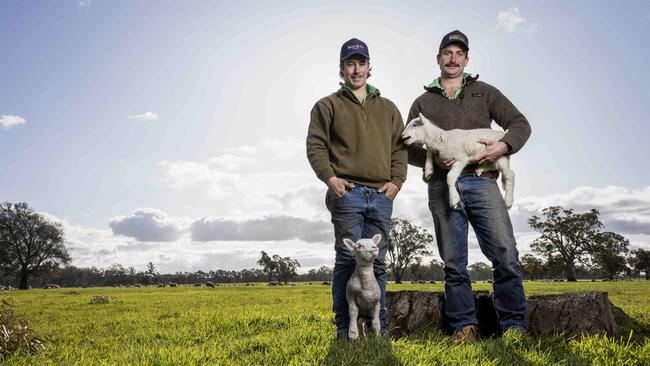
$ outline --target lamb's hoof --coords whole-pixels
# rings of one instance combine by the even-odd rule
[[[358,332],[349,331],[348,334],[348,340],[351,341],[356,341],[359,337]]]
[[[459,202],[459,200],[457,201],[451,201],[450,203],[450,207],[455,210],[456,209],[458,208],[460,200]]]
[[[430,180],[433,174],[432,173],[430,174],[425,174],[424,177],[426,180]]]

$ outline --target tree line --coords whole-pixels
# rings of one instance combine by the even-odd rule
[[[135,268],[115,264],[106,269],[76,267],[69,265],[71,257],[64,243],[64,233],[61,225],[36,212],[25,203],[0,202],[0,284],[18,285],[19,288],[40,287],[48,283],[56,283],[62,286],[74,287],[172,283],[201,283],[209,281],[219,283],[313,281],[331,281],[332,269],[326,265],[299,275],[300,262],[292,258],[261,252],[257,264],[261,267],[234,271],[218,270],[160,274],[150,261],[146,270],[138,272]],[[620,234],[603,231],[598,209],[580,213],[557,206],[542,209],[541,216],[535,215],[528,220],[528,225],[540,235],[531,244],[532,253],[521,256],[522,273],[529,279],[537,279],[566,277],[570,282],[580,278],[604,277],[608,279],[639,276],[641,272],[650,281],[650,250],[640,249],[630,250],[629,241]],[[390,279],[399,283],[405,280],[444,280],[444,265],[434,258],[424,263],[425,258],[431,258],[434,239],[428,231],[404,219],[394,217],[388,241],[387,267]],[[489,264],[478,262],[467,267],[472,280],[491,280],[492,270]]]

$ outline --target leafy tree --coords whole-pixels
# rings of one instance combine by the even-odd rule
[[[410,265],[409,270],[413,276],[413,278],[415,281],[419,280],[421,275],[422,269],[422,257],[416,257]]]
[[[0,204],[0,264],[5,271],[18,273],[19,279],[19,289],[28,289],[28,277],[42,268],[56,268],[60,264],[66,264],[71,260],[64,243],[64,234],[61,224],[48,221],[44,216],[35,212],[25,203],[15,203],[5,202]]]
[[[575,272],[576,261],[587,259],[597,234],[602,225],[599,219],[599,211],[594,209],[588,212],[580,214],[574,213],[572,209],[564,209],[558,206],[546,207],[542,212],[543,219],[535,215],[527,221],[529,226],[541,235],[531,245],[531,249],[536,253],[546,257],[550,260],[552,258],[559,259],[563,265],[568,281],[576,281]]]
[[[595,264],[600,267],[609,280],[613,279],[618,274],[626,270],[626,261],[625,254],[629,253],[629,241],[622,236],[612,232],[604,232],[596,234],[596,239],[593,245],[592,255],[592,259]]]
[[[296,260],[286,257],[282,258],[278,255],[274,255],[273,260],[277,265],[278,281],[282,281],[287,285],[288,281],[297,277],[297,270],[300,266],[300,263]]]
[[[468,266],[468,273],[471,279],[476,280],[485,280],[492,279],[492,267],[484,262],[476,262]]]
[[[263,272],[267,274],[269,283],[273,280],[273,275],[276,273],[277,269],[277,264],[265,251],[261,251],[261,257],[257,262],[257,264],[263,267]]]
[[[441,261],[434,259],[432,259],[426,267],[425,272],[428,277],[433,280],[444,280],[444,265]]]
[[[650,281],[650,250],[641,249],[637,249],[632,251],[632,255],[630,259],[630,265],[637,271],[641,271],[645,272],[645,279]]]
[[[542,275],[544,272],[544,264],[542,260],[536,257],[531,254],[526,254],[521,257],[520,261],[522,269],[522,273],[526,276],[526,275],[530,276],[529,279],[533,280],[537,277]]]
[[[387,266],[393,273],[396,283],[401,283],[402,278],[405,271],[408,267],[417,257],[431,254],[427,247],[433,240],[433,236],[427,232],[427,230],[413,224],[405,219],[395,218],[391,220],[391,229],[388,240],[389,245],[388,250],[388,261]]]

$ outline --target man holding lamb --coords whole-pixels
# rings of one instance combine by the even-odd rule
[[[441,72],[440,77],[424,88],[426,92],[414,101],[409,113],[409,121],[421,114],[443,130],[489,128],[493,120],[506,131],[500,140],[480,140],[486,146],[484,151],[474,156],[471,163],[462,170],[455,185],[461,199],[455,208],[450,207],[450,195],[446,176],[455,161],[437,159],[433,176],[427,179],[429,207],[433,218],[438,249],[445,266],[445,311],[448,322],[454,333],[453,338],[461,343],[471,341],[475,338],[477,321],[470,280],[467,273],[468,251],[468,224],[472,225],[483,253],[492,262],[494,281],[494,302],[503,332],[526,332],[525,317],[527,310],[517,249],[510,218],[503,198],[496,183],[497,171],[484,171],[479,177],[475,172],[478,164],[492,163],[504,155],[514,154],[522,148],[531,133],[530,125],[522,113],[496,88],[463,71],[469,60],[469,40],[462,32],[455,30],[444,36],[440,44],[437,59]],[[426,158],[426,149],[414,144],[408,146],[408,159],[410,164],[423,168]]]
[[[407,168],[407,151],[401,139],[403,124],[401,115],[394,103],[380,95],[379,90],[366,82],[371,70],[368,48],[364,42],[354,38],[342,44],[339,61],[339,75],[343,81],[337,91],[319,100],[312,109],[307,139],[307,157],[317,177],[327,185],[326,206],[330,212],[335,234],[335,262],[332,285],[333,307],[337,331],[337,340],[347,340],[350,318],[346,294],[346,285],[355,270],[355,254],[346,248],[342,239],[348,239],[355,242],[362,238],[370,238],[381,233],[377,256],[373,262],[373,271],[380,288],[380,309],[379,316],[381,331],[384,335],[387,327],[387,311],[385,305],[386,276],[385,261],[388,245],[387,241],[394,200],[406,178]]]

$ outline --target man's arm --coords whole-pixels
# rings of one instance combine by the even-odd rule
[[[393,111],[391,119],[392,124],[391,153],[391,182],[386,183],[379,190],[379,192],[384,192],[390,199],[394,199],[406,179],[408,164],[407,162],[408,156],[405,144],[403,143],[401,135],[403,131],[404,125],[401,115],[397,107],[393,105]]]
[[[327,183],[329,179],[335,176],[334,170],[331,166],[329,158],[330,142],[330,129],[332,118],[332,110],[324,102],[320,101],[314,105],[311,112],[311,116],[306,143],[307,158],[317,177],[323,182]]]
[[[507,98],[497,89],[495,87],[488,95],[488,100],[491,120],[493,120],[506,131],[505,136],[499,140],[507,145],[507,154],[513,154],[519,151],[524,145],[528,139],[531,133],[531,128],[529,123],[525,116],[513,105],[511,101]]]
[[[336,197],[340,197],[345,193],[347,189],[352,188],[354,185],[344,179],[336,177],[331,165],[329,158],[330,142],[330,129],[332,118],[332,110],[324,102],[318,102],[313,108],[311,112],[311,116],[306,143],[307,152],[307,156],[311,166],[318,178],[324,182]]]
[[[522,148],[528,139],[531,133],[531,129],[529,123],[523,114],[497,89],[493,88],[488,97],[488,104],[491,119],[493,120],[506,131],[505,135],[499,141],[484,139],[478,141],[486,145],[486,149],[481,153],[475,156],[476,161],[480,164],[484,164],[493,162],[502,156],[508,154],[514,154]]]

